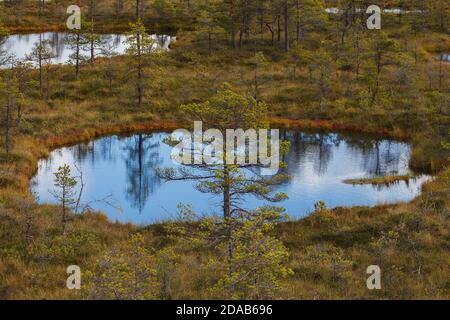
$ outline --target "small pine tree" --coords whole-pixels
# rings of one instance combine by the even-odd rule
[[[36,42],[30,54],[26,56],[26,60],[36,64],[38,68],[39,72],[39,88],[40,96],[43,97],[44,85],[44,68],[46,72],[47,86],[47,99],[49,96],[49,73],[51,64],[51,60],[55,57],[54,56],[52,49],[50,45],[50,41],[42,39],[42,35],[40,35],[39,41]]]
[[[143,102],[144,94],[143,81],[145,76],[144,71],[145,64],[144,63],[144,54],[151,52],[154,46],[154,42],[152,38],[147,34],[145,26],[141,20],[139,20],[135,23],[130,24],[131,30],[128,35],[125,43],[127,47],[126,53],[130,56],[130,65],[132,69],[135,74],[135,80],[137,101],[139,108]]]
[[[259,100],[260,96],[261,86],[261,81],[259,73],[261,69],[262,69],[269,64],[269,62],[262,52],[257,52],[254,57],[251,58],[249,62],[254,74],[253,85],[253,96],[255,100]]]
[[[132,236],[123,248],[119,248],[106,252],[96,263],[94,268],[87,273],[87,290],[91,299],[111,299],[130,300],[155,299],[157,288],[156,276],[157,272],[153,266],[155,264],[152,256],[146,246],[144,237],[141,233]]]
[[[285,265],[289,257],[289,252],[282,242],[272,235],[276,222],[282,219],[282,209],[273,207],[264,207],[251,212],[243,212],[233,223],[233,231],[229,241],[234,250],[231,258],[223,259],[230,245],[222,243],[217,247],[221,253],[219,258],[211,264],[221,270],[221,277],[212,289],[214,293],[222,298],[231,299],[247,299],[256,300],[276,298],[281,288],[281,280],[294,272]]]
[[[7,71],[0,76],[0,104],[2,104],[1,113],[1,117],[0,122],[2,129],[3,141],[3,145],[6,155],[10,153],[13,147],[13,140],[14,128],[15,122],[13,118],[13,114],[17,108],[20,97],[19,93],[18,88],[17,80],[13,72]]]
[[[84,21],[81,29],[73,29],[68,35],[66,39],[65,38],[65,43],[68,45],[72,52],[69,58],[70,58],[69,62],[75,66],[75,76],[77,80],[79,76],[80,68],[82,63],[88,60],[88,57],[83,53],[84,47],[90,43],[89,38],[85,31],[86,27],[86,23]]]
[[[192,250],[198,251],[206,249],[213,253],[202,267],[205,271],[209,269],[215,278],[215,284],[207,288],[213,297],[224,299],[272,299],[277,297],[281,289],[281,280],[289,276],[294,272],[286,266],[289,255],[288,249],[277,239],[272,235],[276,224],[284,218],[283,209],[275,207],[265,207],[250,211],[242,211],[232,219],[217,217],[200,218],[189,206],[180,206],[180,219],[166,224],[166,230],[173,244],[175,252],[180,252]],[[232,255],[228,254],[232,247]]]
[[[66,235],[66,227],[68,219],[68,214],[71,207],[76,204],[75,189],[77,182],[75,178],[71,176],[71,172],[70,167],[66,164],[67,165],[60,166],[54,174],[54,183],[55,189],[52,193],[53,195],[61,206],[61,215],[62,235]]]

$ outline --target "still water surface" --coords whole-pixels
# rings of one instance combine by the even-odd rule
[[[203,214],[220,214],[220,198],[201,193],[195,189],[195,182],[188,181],[170,182],[161,181],[156,174],[156,168],[175,167],[170,158],[171,148],[162,142],[169,133],[154,133],[128,136],[110,136],[87,143],[59,149],[52,152],[49,158],[39,162],[37,175],[32,179],[31,188],[38,195],[40,203],[54,203],[55,201],[49,191],[53,189],[53,174],[60,165],[69,164],[76,173],[75,164],[82,168],[85,184],[82,202],[91,204],[93,208],[105,211],[112,221],[131,222],[138,224],[147,224],[175,217],[178,203],[192,204],[196,211]],[[275,191],[288,193],[289,199],[281,203],[292,218],[303,217],[313,210],[315,201],[324,200],[328,207],[363,205],[373,205],[411,200],[419,194],[421,186],[430,177],[422,176],[408,182],[401,182],[388,186],[374,186],[370,185],[354,186],[342,183],[343,179],[390,174],[403,174],[409,172],[408,165],[410,154],[410,146],[405,143],[386,140],[377,140],[365,138],[352,138],[338,134],[315,134],[290,131],[282,133],[286,139],[291,140],[291,148],[285,160],[288,164],[287,172],[293,177],[289,182],[277,187]],[[245,201],[244,207],[255,208],[266,203],[249,196]],[[108,198],[108,203],[94,201]]]
[[[435,56],[436,60],[450,63],[450,54],[446,53],[441,53]]]
[[[49,40],[55,57],[51,62],[55,64],[64,64],[68,62],[73,51],[67,44],[66,41],[68,34],[59,32],[49,32],[45,33],[21,34],[7,36],[2,48],[4,50],[10,55],[14,55],[16,59],[24,59],[32,52],[34,45],[40,41],[40,36],[44,40]],[[110,45],[115,53],[119,55],[125,53],[127,46],[123,43],[126,39],[126,35],[116,34],[102,34],[101,37],[104,42]],[[176,37],[165,35],[151,35],[152,39],[155,41],[154,46],[161,49],[168,50],[170,46],[176,39]],[[89,56],[89,48],[84,48],[81,53]],[[96,55],[102,56],[100,50],[96,50]]]

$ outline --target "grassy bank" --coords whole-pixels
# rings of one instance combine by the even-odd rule
[[[19,3],[0,3],[0,21],[13,33],[32,33],[56,31],[62,32],[67,31],[66,21],[69,16],[66,11],[69,6],[76,5],[80,7],[82,14],[82,20],[91,21],[90,9],[91,1],[87,0],[67,1],[69,0],[57,1],[53,1],[43,5],[38,1],[32,1],[26,0]],[[129,22],[135,20],[136,12],[134,1],[123,1],[123,8],[117,9],[116,1],[110,0],[94,1],[94,15],[95,27],[98,32],[105,33],[122,33],[130,30]],[[196,20],[184,10],[182,5],[175,11],[169,7],[165,8],[162,2],[159,7],[151,5],[146,9],[144,20],[146,24],[153,32],[163,34],[175,34],[179,29],[192,30]]]
[[[377,185],[387,185],[400,182],[403,181],[407,182],[412,179],[415,178],[413,177],[415,176],[407,174],[409,175],[390,175],[379,177],[366,178],[350,179],[344,180],[343,182],[347,184],[358,185],[364,185],[368,184]]]

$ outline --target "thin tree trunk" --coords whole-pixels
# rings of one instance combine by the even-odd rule
[[[230,0],[230,10],[229,15],[231,26],[231,40],[232,48],[236,48],[237,47],[236,40],[236,33],[234,21],[234,0]]]
[[[376,74],[376,84],[375,89],[372,96],[372,100],[371,103],[373,104],[375,101],[378,95],[379,90],[379,86],[381,70],[381,62],[382,58],[381,53],[378,52],[376,56],[377,73]]]
[[[260,19],[260,35],[262,41],[264,38],[264,5],[263,1],[260,1],[260,7],[258,11],[259,11]]]
[[[268,22],[266,25],[269,30],[271,34],[271,42],[272,46],[275,46],[275,34],[273,29],[269,24]]]
[[[288,52],[289,52],[290,48],[289,29],[289,13],[288,0],[285,0],[284,5],[284,19],[285,45],[285,51]]]
[[[10,124],[11,120],[11,97],[8,98],[8,103],[6,107],[5,122],[5,150],[7,154],[9,154],[11,145],[10,137],[11,123]]]
[[[91,30],[90,49],[90,64],[92,65],[94,61],[95,57],[94,37],[94,14],[95,10],[94,5],[94,0],[91,0],[90,9],[91,26]]]
[[[32,221],[31,214],[28,208],[26,208],[25,217],[25,243],[28,247],[30,245],[32,237],[31,236]]]
[[[140,0],[140,19],[143,20],[144,20],[145,12],[145,0]]]
[[[224,218],[227,225],[228,250],[228,258],[227,256],[228,263],[229,275],[231,279],[233,272],[232,262],[233,258],[232,228],[231,206],[230,185],[230,181],[229,170],[227,166],[228,165],[224,165],[224,189],[223,193],[224,199],[224,203],[223,207],[224,213]],[[230,293],[234,291],[234,286],[231,282],[229,289]]]
[[[66,192],[65,188],[63,188],[62,195],[62,220],[61,218],[62,226],[62,235],[64,236],[66,233]]]
[[[49,77],[50,73],[50,67],[47,63],[46,70],[46,98],[47,102],[49,100],[50,92],[49,81],[50,81]]]
[[[137,80],[137,85],[138,103],[139,108],[142,104],[143,97],[142,80],[142,63],[141,44],[141,36],[139,33],[137,36],[137,47],[138,61]]]
[[[76,43],[76,59],[75,57],[76,63],[76,79],[78,80],[80,69],[80,34],[78,30],[77,34]]]
[[[223,194],[224,200],[223,211],[224,219],[231,218],[231,206],[230,185],[230,175],[228,167],[224,164],[224,189]]]
[[[39,37],[39,45],[38,56],[39,74],[39,78],[40,94],[41,99],[43,95],[43,79],[42,60],[42,34],[40,34]]]
[[[136,0],[136,18],[139,19],[140,17],[140,0]]]
[[[300,41],[301,35],[301,31],[300,14],[300,5],[299,0],[297,0],[296,3],[296,42],[299,43]]]
[[[277,17],[277,42],[279,48],[281,45],[281,18],[279,14]]]
[[[258,81],[257,66],[255,69],[254,76],[254,80],[255,92],[254,96],[255,100],[258,100],[259,96],[259,86]]]

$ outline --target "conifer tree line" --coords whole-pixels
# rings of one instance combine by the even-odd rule
[[[448,28],[448,17],[449,11],[448,4],[441,0],[429,1],[384,1],[352,0],[331,1],[315,0],[217,0],[213,1],[200,2],[196,9],[199,23],[203,26],[206,31],[210,30],[220,31],[227,35],[230,46],[236,48],[253,44],[258,40],[262,40],[268,37],[271,44],[287,51],[291,49],[293,43],[301,43],[307,32],[319,32],[324,30],[339,29],[338,38],[343,44],[351,29],[358,25],[365,28],[368,15],[365,10],[372,4],[379,5],[382,10],[387,9],[384,13],[390,26],[409,24],[412,33],[427,31],[445,32]]]
[[[302,37],[302,33],[314,26],[320,27],[323,22],[320,18],[325,13],[332,15],[349,28],[358,17],[366,17],[365,11],[371,5],[377,5],[387,13],[391,13],[399,26],[406,22],[412,24],[419,30],[433,30],[443,32],[448,31],[448,20],[449,10],[448,1],[442,0],[423,1],[419,0],[397,0],[393,1],[383,0],[374,1],[364,0],[134,0],[130,1],[118,0],[81,0],[76,3],[81,6],[86,20],[108,18],[135,17],[145,21],[164,24],[164,20],[173,22],[173,18],[179,20],[178,27],[192,29],[189,25],[192,20],[199,22],[206,12],[214,24],[224,29],[229,35],[230,44],[237,47],[248,37],[268,33],[272,35],[275,43],[282,43],[283,48],[288,49],[291,43]],[[67,6],[75,3],[67,0],[41,1],[42,10],[56,16],[64,16]],[[28,1],[22,0],[7,0],[4,5],[13,6],[22,6]]]

